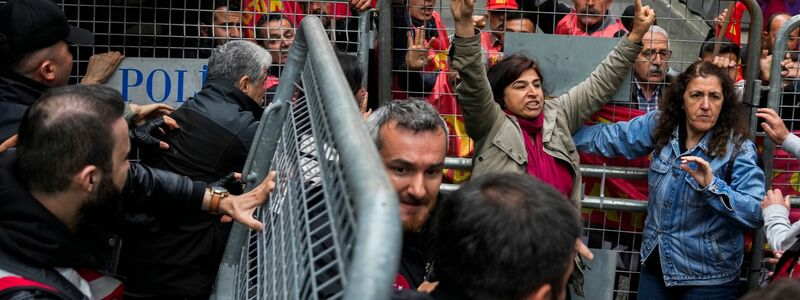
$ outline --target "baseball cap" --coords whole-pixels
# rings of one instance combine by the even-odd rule
[[[486,9],[489,10],[501,10],[503,9],[516,10],[518,9],[518,5],[516,1],[517,0],[488,0],[487,2]]]
[[[0,54],[4,57],[12,57],[44,48],[63,40],[71,44],[82,45],[93,45],[93,36],[89,31],[70,25],[61,9],[51,0],[11,0],[0,7]]]

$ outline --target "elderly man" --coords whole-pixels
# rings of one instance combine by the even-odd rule
[[[144,153],[141,163],[190,177],[194,180],[211,182],[232,172],[241,172],[254,138],[263,109],[262,104],[265,92],[264,86],[271,60],[266,50],[251,42],[236,39],[214,49],[208,63],[207,81],[204,88],[171,115],[181,124],[181,129],[167,135],[165,139],[171,146],[171,152]],[[135,299],[172,298],[208,298],[227,239],[230,226],[219,221],[219,217],[203,213],[183,211],[176,213],[174,207],[166,206],[158,209],[144,208],[125,236],[129,241],[123,249],[121,270],[128,278],[126,285],[128,289],[127,297]]]
[[[636,99],[636,106],[639,110],[648,111],[658,109],[658,102],[665,88],[664,86],[669,82],[668,78],[677,74],[670,74],[669,61],[672,53],[669,42],[667,32],[662,28],[656,25],[652,25],[649,30],[644,36],[642,40],[644,47],[638,56],[633,69],[635,82],[635,91],[631,99]]]
[[[574,10],[559,20],[554,33],[564,35],[571,35],[601,37],[623,37],[627,32],[619,19],[608,15],[608,8],[611,4],[612,0],[573,0]]]
[[[431,256],[428,246],[428,221],[436,206],[439,195],[439,188],[442,181],[442,170],[447,147],[447,125],[431,104],[418,100],[409,100],[391,102],[377,109],[367,120],[367,127],[378,150],[390,179],[397,192],[400,203],[400,217],[402,221],[404,234],[401,263],[395,285],[396,289],[416,289],[424,282]]]

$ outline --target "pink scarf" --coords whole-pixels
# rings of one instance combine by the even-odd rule
[[[573,179],[570,166],[562,162],[558,161],[553,157],[547,154],[544,150],[542,130],[544,119],[543,113],[533,120],[516,117],[520,126],[524,140],[528,159],[527,169],[527,173],[539,179],[555,188],[569,199],[571,195],[573,187]],[[509,115],[515,116],[509,110],[504,111]]]

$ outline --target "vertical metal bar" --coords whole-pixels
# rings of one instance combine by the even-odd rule
[[[773,49],[770,73],[770,90],[768,96],[767,107],[771,108],[779,112],[780,99],[783,88],[783,82],[781,74],[782,69],[781,64],[787,50],[787,44],[790,32],[800,27],[800,15],[791,18],[781,26],[776,35],[776,40]],[[758,279],[756,269],[760,269],[760,265],[763,254],[763,245],[765,241],[763,230],[758,230],[754,236],[753,241],[753,261],[751,261],[751,266],[748,282],[751,288],[758,284],[757,279]],[[776,146],[770,138],[764,138],[763,151],[762,157],[764,158],[765,186],[769,189],[772,185],[772,179],[774,167],[774,154]],[[755,252],[759,252],[757,257]]]
[[[317,76],[324,82],[338,82],[343,84],[323,84],[319,86],[321,94],[326,95],[322,99],[341,161],[348,187],[355,201],[358,223],[356,238],[345,291],[345,299],[388,299],[391,294],[391,286],[398,268],[402,234],[400,221],[397,217],[399,210],[397,196],[384,170],[373,164],[360,162],[380,162],[380,157],[375,147],[363,147],[373,143],[359,114],[352,93],[347,86],[343,73],[339,65],[329,63],[336,60],[332,47],[323,46],[324,37],[321,22],[316,18],[306,17],[301,25],[301,30],[305,31],[306,37],[315,46],[310,48],[309,56]]]
[[[358,50],[358,59],[361,65],[363,75],[362,80],[362,86],[366,87],[368,86],[369,70],[369,52],[371,40],[370,37],[370,29],[372,10],[368,10],[360,14],[359,19],[359,25]]]
[[[746,80],[744,90],[744,99],[748,100],[753,99],[755,93],[760,92],[760,87],[755,86],[759,71],[759,61],[761,53],[761,28],[763,28],[763,15],[759,4],[754,0],[739,0],[747,6],[750,15],[751,21],[748,39],[748,48],[747,67],[745,76]],[[750,265],[748,269],[748,288],[752,288],[758,285],[761,264],[761,260],[763,256],[763,246],[765,239],[762,229],[754,231]],[[771,172],[765,172],[768,183],[770,180]]]
[[[750,15],[751,21],[748,37],[748,48],[747,67],[745,76],[746,80],[744,90],[744,99],[753,99],[753,94],[756,93],[755,79],[759,77],[759,62],[761,51],[761,28],[763,28],[763,16],[760,6],[756,0],[739,0],[747,6]],[[729,12],[731,15],[733,12]]]
[[[379,50],[378,78],[379,82],[379,103],[383,104],[391,100],[392,64],[392,19],[392,0],[379,0],[379,23],[378,28]]]

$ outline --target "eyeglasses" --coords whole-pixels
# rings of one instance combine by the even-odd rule
[[[646,49],[641,52],[641,54],[647,58],[648,60],[652,60],[655,59],[656,54],[660,56],[662,60],[667,60],[671,57],[672,53],[672,51],[667,49],[655,50],[657,49]]]

